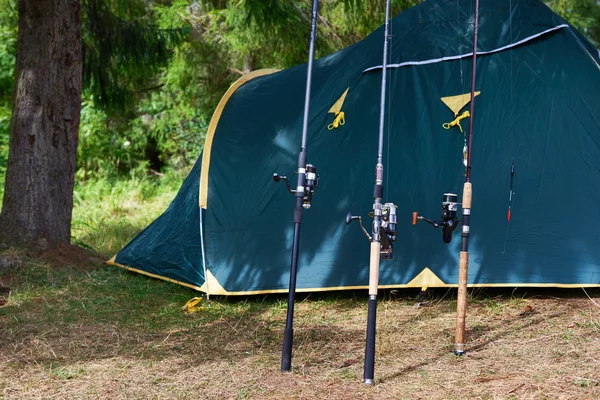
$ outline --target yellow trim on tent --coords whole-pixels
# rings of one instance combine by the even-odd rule
[[[233,83],[222,97],[213,114],[210,121],[204,146],[201,168],[201,172],[199,190],[199,206],[205,209],[207,208],[208,186],[208,181],[211,151],[215,132],[223,110],[227,102],[237,89],[245,83],[257,77],[271,74],[280,71],[277,69],[262,69],[253,71],[243,76]]]
[[[406,284],[388,285],[379,285],[378,289],[392,289],[413,288],[425,286],[432,287],[443,287],[447,288],[459,286],[456,284],[447,284],[442,281],[426,267],[422,272],[418,274],[415,278]],[[241,291],[231,292],[227,291],[209,271],[207,271],[211,295],[247,295],[270,294],[287,293],[289,289],[258,290],[254,291]],[[600,287],[600,284],[566,284],[548,283],[544,284],[528,283],[515,283],[487,284],[469,284],[468,288],[483,287],[545,287],[568,288],[593,288]],[[205,288],[206,283],[200,287],[130,267],[117,263],[115,263],[116,255],[106,262],[106,264],[120,267],[131,271],[177,284],[199,291],[206,292]],[[299,293],[350,290],[357,290],[368,289],[368,285],[360,286],[343,286],[312,288],[302,288],[295,291]],[[437,278],[441,284],[436,284],[433,277]],[[421,285],[421,276],[427,284]],[[431,279],[431,282],[425,279]]]
[[[115,266],[134,272],[138,273],[155,278],[163,280],[183,286],[199,291],[202,291],[200,287],[194,285],[179,281],[166,277],[154,274],[141,270],[133,268],[120,264],[116,262],[116,256],[113,256],[110,260],[106,261],[106,264]]]
[[[591,288],[600,287],[600,284],[530,284],[507,283],[505,284],[469,284],[468,288],[483,287],[545,287],[568,288]],[[295,290],[298,293],[334,291],[347,290],[364,290],[368,289],[368,285],[362,286],[346,286],[317,288],[303,288]],[[269,294],[288,293],[288,289],[277,289],[273,290],[242,291],[234,292],[230,292],[226,291],[225,295],[250,295]],[[397,285],[379,285],[378,289],[397,289],[421,287],[407,284],[401,284]],[[444,285],[434,287],[442,287],[446,288],[457,287],[457,284],[444,284]],[[211,288],[211,295],[212,293],[212,286]]]
[[[529,284],[517,284],[507,283],[505,284],[469,284],[468,288],[483,287],[545,287],[568,288],[587,288],[600,287],[600,284]],[[298,293],[336,291],[347,290],[364,290],[368,289],[368,285],[362,286],[347,286],[316,288],[302,288],[295,290]],[[288,293],[288,289],[275,289],[273,290],[240,291],[232,292],[226,291],[221,295],[252,295],[273,294]],[[421,286],[414,286],[406,284],[401,284],[397,285],[379,285],[378,289],[392,289],[415,288]],[[445,284],[437,287],[449,288],[459,286],[456,284]],[[212,292],[212,285],[211,288],[211,294],[217,294]]]

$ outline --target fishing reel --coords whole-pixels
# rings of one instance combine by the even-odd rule
[[[443,243],[451,243],[453,231],[458,227],[460,221],[455,217],[457,216],[458,202],[457,203],[458,196],[453,193],[445,193],[443,196],[441,221],[434,221],[418,214],[417,212],[413,212],[412,224],[416,225],[419,219],[429,223],[435,228],[442,227]]]
[[[303,187],[300,183],[301,181],[299,178],[299,184],[296,189],[292,189],[286,176],[282,176],[274,173],[272,177],[274,182],[284,181],[288,192],[294,195],[298,192],[304,192],[303,201],[303,208],[308,209],[310,208],[315,189],[318,188],[319,180],[319,174],[317,174],[315,165],[310,164],[306,164],[305,168],[297,170],[297,174],[304,174]]]
[[[384,259],[393,259],[393,244],[396,239],[397,219],[396,211],[397,207],[394,203],[386,203],[381,206],[381,222],[379,232],[379,238],[381,245],[381,253]],[[346,217],[346,224],[350,224],[353,220],[358,220],[361,228],[364,233],[371,242],[373,238],[366,230],[363,225],[361,216],[354,216],[350,211]],[[374,216],[373,211],[368,216],[373,217]]]

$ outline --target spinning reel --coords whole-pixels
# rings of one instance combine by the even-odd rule
[[[434,221],[418,214],[417,212],[413,212],[412,224],[416,225],[419,219],[429,223],[435,228],[442,227],[443,243],[450,243],[452,239],[452,233],[458,226],[461,221],[456,219],[458,204],[457,200],[458,196],[453,193],[445,193],[443,196],[441,221]]]
[[[379,228],[378,239],[381,243],[381,253],[384,259],[393,259],[393,243],[396,239],[397,216],[396,212],[397,206],[392,203],[386,203],[381,206],[381,224]],[[353,216],[350,211],[346,217],[346,223],[349,224],[354,220],[358,220],[361,228],[369,241],[373,241],[373,237],[366,230],[363,225],[361,216]],[[374,216],[373,211],[368,216],[373,217]],[[373,226],[375,232],[378,230]]]
[[[319,174],[316,173],[316,167],[311,164],[306,164],[305,168],[301,168],[296,172],[304,176],[299,177],[297,189],[292,189],[286,176],[282,176],[274,173],[272,178],[274,182],[284,181],[288,192],[294,195],[298,193],[304,193],[303,200],[303,208],[309,209],[311,206],[312,197],[316,188],[318,188],[319,180]]]

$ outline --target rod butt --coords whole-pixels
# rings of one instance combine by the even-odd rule
[[[464,343],[456,343],[455,346],[454,354],[458,356],[462,356],[465,354],[464,347]]]
[[[286,372],[290,371],[291,367],[292,354],[293,336],[293,329],[286,328],[284,331],[284,338],[282,355],[281,372]]]
[[[376,331],[376,317],[377,303],[376,296],[370,295],[368,302],[368,312],[367,333],[365,351],[364,369],[363,382],[367,385],[373,384],[374,378],[375,347]]]

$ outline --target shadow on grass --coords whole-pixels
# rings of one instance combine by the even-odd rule
[[[45,265],[33,263],[22,269],[14,281],[14,290],[10,305],[0,310],[0,352],[6,356],[6,363],[15,367],[30,363],[55,366],[118,357],[155,361],[176,357],[193,366],[216,360],[237,360],[262,351],[272,362],[280,356],[287,303],[286,296],[231,298],[213,298],[209,308],[206,303],[201,311],[189,314],[181,311],[181,307],[191,298],[200,293],[175,285],[111,267],[99,267],[85,271],[68,268],[56,269]],[[319,350],[335,347],[337,342],[344,343],[362,333],[362,329],[333,329],[326,324],[312,321],[296,325],[296,351],[315,350],[309,357],[319,362]],[[322,308],[330,301],[339,310],[350,309],[359,305],[351,295],[298,295],[298,304],[315,299]],[[305,313],[295,318],[311,318]]]
[[[467,347],[466,351],[467,357],[472,353],[485,349],[490,345],[507,336],[513,335],[517,332],[524,331],[529,328],[551,320],[563,317],[563,313],[558,312],[550,314],[542,315],[529,320],[524,319],[530,315],[522,314],[518,314],[508,319],[503,319],[502,322],[504,327],[487,339],[477,344],[472,344],[488,332],[496,328],[493,326],[487,326],[483,328],[477,325],[477,329],[469,329],[467,326],[466,337]],[[380,383],[388,382],[418,370],[421,368],[434,363],[448,356],[456,357],[458,361],[463,357],[453,355],[453,349],[448,348],[434,356],[423,361],[406,367],[394,373],[385,376],[379,379]]]
[[[0,351],[4,356],[6,365],[15,367],[35,363],[52,366],[119,357],[151,362],[172,358],[180,359],[191,365],[200,365],[214,360],[234,361],[258,354],[271,365],[276,365],[280,356],[287,303],[287,295],[273,295],[258,297],[213,298],[211,305],[196,313],[186,314],[180,310],[187,300],[200,294],[189,289],[115,268],[103,266],[88,269],[56,268],[30,260],[13,279],[13,294],[9,305],[0,309]],[[325,364],[337,367],[347,359],[361,360],[362,356],[366,323],[366,297],[363,291],[297,295],[295,353],[303,366]],[[433,298],[431,303],[442,306],[422,310],[400,324],[407,325],[453,312],[454,302],[451,294],[442,302]],[[418,291],[382,292],[380,320],[384,323],[385,307],[417,304],[414,297],[398,297],[399,293],[414,294]],[[484,342],[470,347],[468,351],[478,351],[514,331],[519,317],[503,321],[506,326]],[[515,291],[482,291],[472,302],[473,306],[489,303],[499,296],[500,300],[514,298]],[[443,352],[434,357],[383,377],[380,382],[388,381],[419,368],[448,354]],[[528,297],[586,296],[580,291],[565,291],[530,290]],[[560,315],[554,314],[535,318],[519,326],[521,330]],[[393,335],[399,324],[393,321],[391,326],[381,330],[386,335]],[[481,332],[471,332],[470,341],[474,341]],[[355,315],[354,319],[343,322],[347,315]],[[496,329],[486,326],[483,331]],[[592,296],[598,291],[588,291]]]

